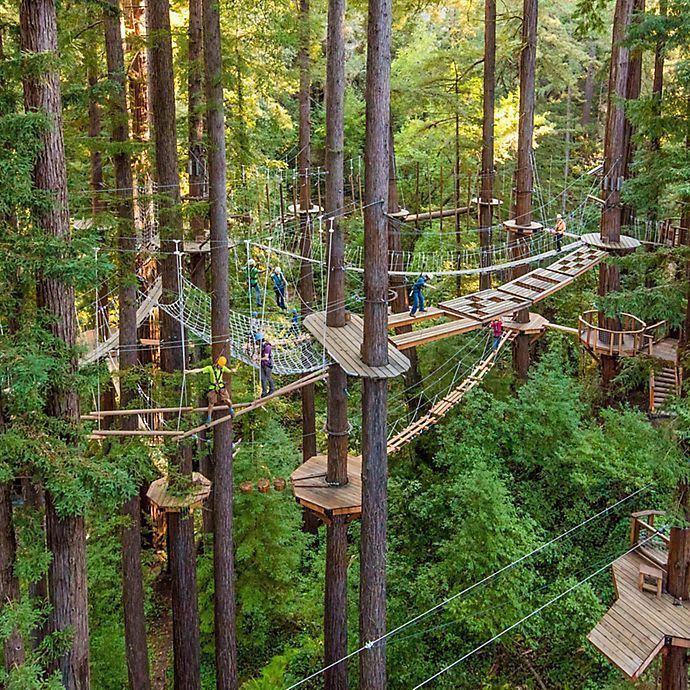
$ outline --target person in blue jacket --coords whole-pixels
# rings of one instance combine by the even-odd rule
[[[277,305],[281,310],[286,311],[286,306],[285,299],[286,301],[287,282],[280,266],[276,266],[273,270],[271,274]]]
[[[412,305],[410,311],[410,316],[414,316],[417,311],[426,312],[423,290],[434,277],[428,273],[422,273],[414,283],[410,292],[410,297]]]

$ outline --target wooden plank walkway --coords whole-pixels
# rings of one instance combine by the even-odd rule
[[[364,322],[362,318],[354,314],[349,314],[349,321],[343,327],[330,327],[325,325],[326,316],[325,312],[318,312],[309,315],[304,320],[305,327],[324,348],[332,359],[342,366],[347,374],[354,377],[381,379],[395,378],[402,375],[410,368],[410,360],[398,350],[393,343],[389,343],[388,352],[389,364],[378,367],[372,367],[362,362],[361,353],[364,334]]]
[[[448,316],[455,316],[456,321],[437,325],[394,336],[391,341],[401,350],[406,349],[444,338],[461,334],[483,327],[493,319],[512,314],[521,309],[526,308],[570,284],[578,277],[598,264],[607,253],[588,246],[583,246],[545,268],[539,268],[497,288],[483,291],[439,303],[437,308]]]
[[[462,318],[453,321],[444,323],[421,329],[414,330],[408,333],[395,335],[390,339],[400,351],[438,340],[472,331],[480,328],[482,324],[474,319],[468,318]]]
[[[462,400],[467,393],[479,385],[493,367],[496,362],[499,353],[504,346],[515,339],[517,332],[506,332],[502,338],[496,351],[492,351],[484,358],[480,360],[469,376],[462,381],[459,386],[454,389],[433,405],[425,415],[416,420],[388,441],[387,450],[389,455],[398,451],[430,427],[434,425]]]
[[[436,307],[428,306],[424,312],[417,312],[414,316],[410,316],[409,312],[405,311],[400,313],[391,313],[388,318],[388,328],[391,329],[415,324],[424,321],[432,319],[437,319],[446,316],[450,316],[449,313]]]
[[[361,515],[362,495],[362,458],[358,456],[348,456],[348,483],[343,486],[331,486],[326,483],[327,455],[318,455],[309,459],[292,473],[291,480],[293,487],[293,492],[298,503],[318,514],[320,518],[327,522],[335,515],[344,515],[355,518]]]
[[[678,606],[674,604],[674,598],[663,592],[660,599],[652,592],[641,592],[638,588],[639,564],[650,562],[637,550],[620,558],[613,563],[613,576],[618,599],[588,636],[589,641],[632,680],[637,680],[663,647],[667,636],[690,642],[690,603],[684,602]]]

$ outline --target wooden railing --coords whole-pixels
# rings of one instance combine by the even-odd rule
[[[642,320],[630,314],[622,313],[619,319],[619,327],[615,329],[604,328],[598,325],[600,314],[597,310],[591,310],[582,314],[578,320],[578,335],[581,342],[590,350],[598,354],[632,356],[644,350],[646,342],[645,335],[647,326]]]
[[[654,324],[646,326],[644,335],[646,347],[650,355],[652,352],[653,345],[659,342],[668,336],[669,332],[668,322],[665,319]]]

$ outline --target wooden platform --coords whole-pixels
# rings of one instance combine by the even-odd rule
[[[295,470],[291,476],[294,496],[299,504],[315,513],[325,522],[329,522],[333,516],[339,515],[354,518],[361,516],[362,504],[362,482],[361,478],[362,466],[362,459],[358,456],[348,457],[348,485],[336,487],[330,486],[325,481],[327,465],[327,455],[318,455],[311,458]]]
[[[634,238],[626,235],[621,235],[619,242],[611,242],[604,239],[598,233],[588,233],[581,236],[582,241],[591,247],[616,254],[624,254],[631,253],[641,245],[641,242]]]
[[[629,678],[634,681],[639,677],[665,645],[667,637],[672,638],[675,645],[690,647],[690,602],[683,602],[681,606],[674,605],[674,598],[664,592],[659,599],[652,593],[638,590],[639,564],[650,562],[636,551],[619,558],[613,565],[613,575],[618,599],[588,636],[589,641]]]
[[[198,472],[194,472],[192,476],[192,484],[187,492],[174,493],[168,491],[168,477],[162,477],[151,484],[147,492],[147,496],[160,510],[168,512],[178,512],[184,509],[192,509],[198,507],[209,497],[211,490],[211,481]]]
[[[527,299],[513,295],[503,289],[494,289],[483,291],[454,299],[442,303],[442,308],[456,314],[460,317],[472,319],[480,324],[485,325],[498,316],[514,312],[529,307],[532,303]]]
[[[349,375],[354,377],[380,379],[394,378],[402,375],[410,368],[410,360],[395,348],[393,343],[389,342],[388,355],[389,362],[386,366],[373,367],[366,364],[362,361],[361,352],[364,334],[364,320],[360,317],[350,313],[348,322],[345,326],[336,328],[325,325],[326,316],[325,312],[317,312],[306,317],[303,322],[305,327],[324,348],[332,359],[336,361],[345,371]]]
[[[529,312],[529,321],[525,323],[521,323],[508,318],[503,318],[502,321],[504,329],[509,331],[518,333],[520,332],[532,335],[540,334],[546,329],[549,323],[547,319],[538,313]]]
[[[675,364],[677,362],[678,352],[679,340],[674,338],[666,338],[653,344],[651,354],[652,358],[662,361]]]

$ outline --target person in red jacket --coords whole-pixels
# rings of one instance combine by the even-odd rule
[[[498,318],[491,321],[490,326],[493,336],[493,351],[496,351],[498,349],[503,333],[503,325],[501,320],[502,319]]]

